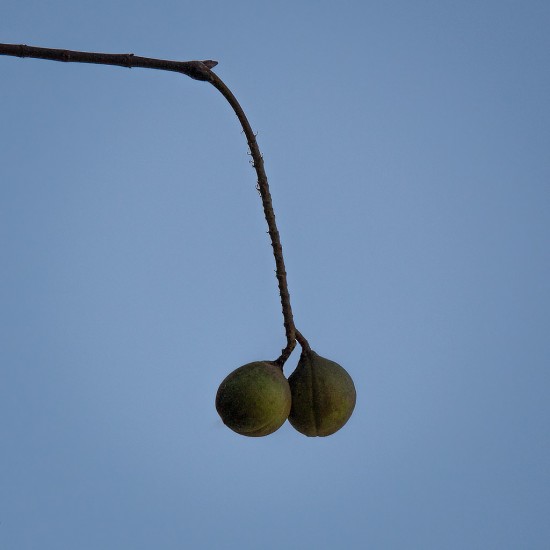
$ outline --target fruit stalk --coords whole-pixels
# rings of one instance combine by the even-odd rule
[[[258,146],[255,135],[242,108],[233,94],[221,79],[213,72],[209,71],[211,75],[209,82],[225,97],[237,116],[245,134],[253,161],[253,166],[257,175],[257,188],[260,194],[273,250],[276,267],[276,271],[284,321],[287,343],[276,363],[282,368],[295,347],[297,338],[302,347],[309,347],[306,339],[297,330],[294,323],[286,272],[280,236],[277,226],[267,176],[265,171],[263,157]]]
[[[196,61],[175,61],[142,57],[131,54],[111,54],[36,47],[16,44],[0,44],[0,55],[35,58],[66,62],[75,62],[114,65],[131,68],[137,67],[179,72],[197,80],[210,82],[227,100],[237,116],[245,134],[257,175],[257,188],[260,194],[273,250],[276,266],[276,273],[281,301],[287,343],[280,356],[275,362],[281,369],[298,342],[305,351],[310,350],[310,346],[305,338],[295,327],[288,288],[287,277],[280,238],[276,223],[269,186],[264,167],[263,159],[253,131],[242,108],[231,91],[216,74],[210,70],[218,63],[212,60]]]

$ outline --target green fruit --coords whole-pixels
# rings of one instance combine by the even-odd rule
[[[289,378],[289,383],[292,395],[292,404],[289,420],[293,427],[306,436],[327,436],[334,433],[344,426],[350,417],[354,409],[356,401],[356,393],[353,381],[345,369],[338,364],[322,357],[310,350],[302,352],[300,359],[296,368]]]
[[[216,409],[222,420],[230,429],[242,435],[255,437],[268,435],[276,431],[286,420],[290,411],[291,403],[291,394],[289,385],[280,367],[269,361],[258,361],[250,363],[238,368],[232,372],[222,381],[216,396]]]

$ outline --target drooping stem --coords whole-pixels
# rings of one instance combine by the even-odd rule
[[[260,194],[273,250],[276,266],[276,273],[281,301],[287,343],[276,363],[282,368],[298,342],[304,350],[310,349],[308,342],[295,327],[288,288],[285,266],[280,238],[276,223],[269,186],[262,156],[253,131],[242,108],[231,91],[216,74],[210,70],[218,63],[212,60],[198,61],[174,61],[141,57],[130,54],[110,54],[35,47],[24,45],[0,44],[0,55],[35,58],[66,62],[75,62],[114,65],[125,67],[139,67],[178,72],[197,80],[210,82],[227,100],[237,116],[246,137],[257,176],[257,188]]]
[[[258,146],[255,135],[241,106],[231,91],[216,74],[211,71],[210,83],[219,90],[231,106],[237,116],[245,134],[253,161],[253,165],[257,175],[257,188],[261,197],[276,265],[276,275],[278,282],[287,341],[287,345],[282,351],[281,355],[276,362],[282,367],[292,352],[296,344],[296,328],[294,323],[286,272],[279,231],[278,231],[267,177],[265,171],[263,157]]]

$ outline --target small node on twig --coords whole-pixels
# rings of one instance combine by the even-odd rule
[[[209,69],[211,69],[217,65],[218,65],[218,62],[214,60],[203,60],[202,63]]]

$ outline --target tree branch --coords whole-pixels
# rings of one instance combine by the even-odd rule
[[[209,70],[217,65],[217,61],[210,60],[198,61],[173,61],[136,56],[132,53],[122,54],[112,54],[89,52],[84,52],[61,49],[42,48],[24,45],[0,44],[0,55],[35,58],[65,62],[73,62],[99,64],[120,66],[129,68],[136,67],[155,69],[182,73],[196,80],[209,81]]]
[[[276,223],[269,186],[264,167],[263,158],[251,127],[242,108],[231,91],[211,69],[217,65],[216,61],[209,60],[199,61],[174,61],[141,57],[130,54],[110,54],[35,47],[24,45],[0,44],[0,55],[35,58],[66,62],[92,63],[128,67],[137,67],[179,72],[197,80],[210,82],[226,99],[236,114],[245,134],[253,161],[257,176],[257,187],[260,194],[273,250],[276,266],[276,273],[281,301],[287,344],[276,362],[281,369],[295,347],[297,339],[303,349],[310,349],[307,341],[295,327],[288,288],[287,277],[280,238]]]

